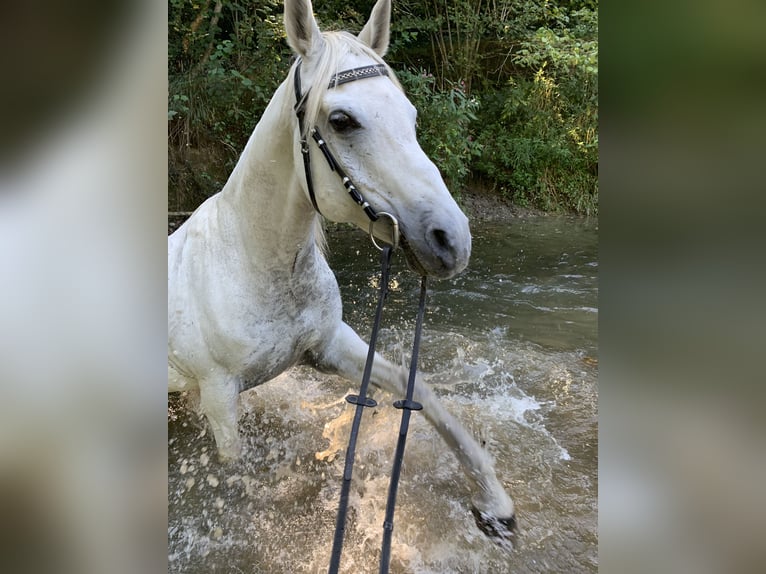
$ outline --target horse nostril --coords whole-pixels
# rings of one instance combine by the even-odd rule
[[[411,256],[418,263],[412,268],[425,272],[431,276],[441,278],[449,278],[466,268],[470,254],[471,239],[467,228],[464,228],[463,222],[457,221],[454,227],[443,224],[426,224],[425,231],[422,235],[414,237],[412,241],[407,243],[406,254],[409,250]],[[449,220],[445,223],[452,224]]]
[[[437,246],[445,250],[451,250],[451,243],[447,234],[444,230],[436,229],[432,230],[431,234]]]
[[[441,229],[432,229],[429,233],[429,242],[433,251],[435,256],[439,259],[444,268],[451,269],[456,266],[457,258],[456,249],[448,233]]]

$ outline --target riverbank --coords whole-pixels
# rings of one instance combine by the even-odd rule
[[[539,216],[545,216],[546,212],[533,209],[520,207],[512,203],[510,199],[495,192],[479,187],[475,187],[462,191],[457,200],[458,204],[469,219],[473,221],[504,221],[520,217]]]

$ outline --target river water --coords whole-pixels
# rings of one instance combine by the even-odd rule
[[[471,493],[455,458],[421,415],[413,414],[398,497],[391,562],[391,573],[597,573],[597,318],[598,231],[596,221],[565,217],[541,217],[475,224],[470,268],[454,279],[430,283],[419,368],[446,406],[483,441],[496,462],[496,472],[514,499],[520,531],[516,548],[511,552],[491,542],[476,526],[470,511]],[[202,420],[172,396],[168,413],[168,572],[192,574],[215,572],[281,574],[327,572],[343,464],[353,410],[342,398],[359,385],[300,367],[242,395],[241,429],[245,446],[244,460],[226,468],[217,462],[213,441]],[[365,413],[358,445],[341,573],[358,574],[377,573],[388,480],[401,412],[390,406],[395,397],[376,391],[377,408]],[[368,338],[377,297],[378,255],[360,232],[342,227],[329,230],[330,261],[341,285],[346,319],[364,338]],[[409,357],[420,280],[404,268],[403,260],[396,258],[391,291],[384,313],[378,350],[402,364]]]

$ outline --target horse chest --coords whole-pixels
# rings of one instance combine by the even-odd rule
[[[330,286],[321,281],[314,282],[311,287],[305,287],[285,289],[280,297],[251,311],[251,326],[244,335],[249,350],[243,361],[243,388],[249,388],[267,381],[299,362],[309,350],[314,349],[330,336],[341,319],[341,307],[336,285],[334,281]]]

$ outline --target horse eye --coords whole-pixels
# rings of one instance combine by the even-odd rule
[[[330,124],[335,131],[342,133],[360,127],[359,123],[351,116],[345,112],[341,111],[335,111],[330,114],[329,119]]]

